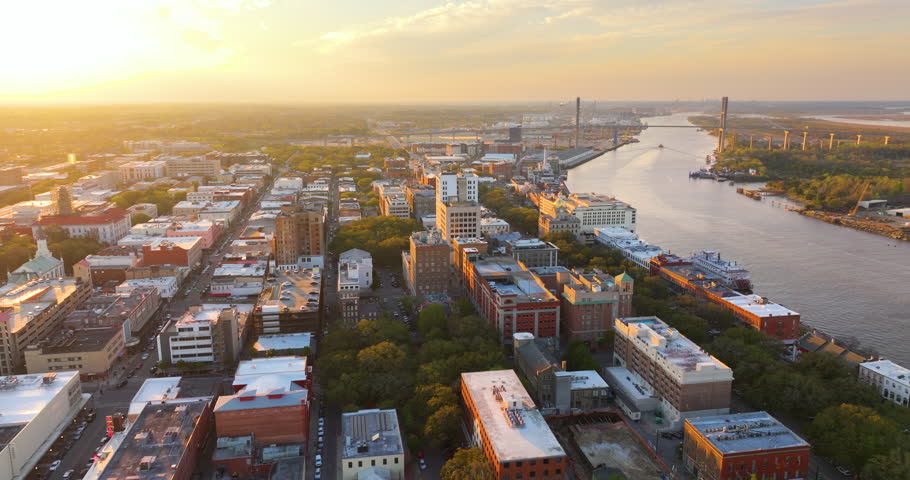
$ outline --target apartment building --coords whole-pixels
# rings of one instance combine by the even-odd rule
[[[563,480],[567,478],[568,458],[565,452],[513,370],[461,373],[461,390],[470,442],[481,449],[493,468],[495,478],[501,480],[529,479],[534,478],[541,480]]]
[[[463,237],[480,237],[480,229],[481,208],[478,203],[479,187],[479,179],[475,174],[455,173],[442,173],[437,176],[436,195],[436,215],[437,227],[446,241],[450,241],[454,238]]]
[[[452,270],[450,261],[451,251],[451,245],[443,240],[443,236],[439,230],[434,230],[427,232],[414,232],[409,239],[409,250],[402,253],[403,270],[406,283],[411,294],[417,296],[446,293],[449,289]]]
[[[276,265],[279,269],[298,268],[304,264],[310,263],[308,258],[324,255],[326,251],[324,225],[325,221],[324,212],[296,210],[279,212],[275,220],[275,228],[273,252],[274,252]]]
[[[720,361],[705,352],[697,345],[656,317],[620,317],[614,320],[615,337],[613,363],[628,369],[653,397],[657,398],[667,420],[674,424],[684,419],[698,416],[724,414],[729,412],[733,377],[732,370]]]
[[[407,219],[411,218],[411,212],[405,191],[400,188],[390,187],[382,187],[380,191],[379,205],[381,215]]]

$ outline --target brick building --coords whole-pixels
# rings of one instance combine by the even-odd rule
[[[632,299],[634,284],[632,277],[625,273],[612,277],[596,269],[591,272],[585,272],[578,270],[557,273],[560,295],[563,332],[568,335],[569,339],[583,341],[593,345],[608,332],[613,330],[613,319],[632,315]]]
[[[324,227],[325,217],[322,212],[293,209],[284,209],[276,218],[273,250],[278,268],[294,268],[303,263],[308,263],[304,257],[320,256],[324,255],[326,250]]]
[[[404,275],[408,288],[412,295],[422,295],[447,293],[450,283],[451,270],[450,265],[451,246],[442,239],[441,233],[437,229],[429,232],[414,232],[409,239],[409,251],[402,253]]]
[[[252,434],[257,445],[303,443],[307,440],[310,409],[310,381],[307,376],[307,357],[273,357],[242,361],[238,366],[233,384],[233,395],[219,396],[214,409],[218,437],[234,437]]]
[[[172,238],[160,238],[154,241],[149,245],[144,245],[142,249],[143,265],[147,266],[152,265],[172,265],[183,266],[193,268],[200,264],[202,259],[202,239],[199,237],[176,237]]]
[[[809,460],[811,447],[808,443],[766,412],[745,413],[687,419],[684,425],[683,458],[686,469],[694,475],[697,480],[734,480],[756,478],[766,479],[791,480],[805,479],[809,477]]]
[[[518,332],[529,332],[538,337],[558,337],[560,329],[560,302],[544,285],[539,278],[509,256],[483,256],[474,249],[464,249],[465,258],[463,275],[468,294],[480,315],[500,332],[503,343],[511,343],[512,334]]]
[[[567,478],[568,459],[566,454],[513,370],[461,373],[461,394],[471,443],[480,447],[493,469],[495,478],[501,480],[534,479],[543,480],[562,480]]]

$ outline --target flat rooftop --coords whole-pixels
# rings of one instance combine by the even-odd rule
[[[79,375],[78,371],[68,371],[43,374],[14,375],[0,378],[0,427],[7,427],[26,424],[34,419],[47,405],[67,384],[72,378]]]
[[[652,351],[681,370],[687,372],[700,371],[706,367],[729,371],[729,367],[714,357],[706,353],[703,349],[658,318],[653,316],[647,317],[629,317],[616,319],[617,330],[645,345]]]
[[[122,330],[114,328],[83,328],[78,330],[65,330],[61,332],[45,342],[39,344],[39,348],[42,354],[53,354],[68,353],[91,352],[100,350],[105,348],[114,336],[122,335]]]
[[[809,448],[809,444],[766,412],[751,412],[745,413],[693,418],[685,420],[691,425],[716,448],[723,454],[804,447]]]
[[[263,351],[274,350],[279,352],[289,349],[302,349],[306,347],[313,349],[313,334],[309,332],[293,333],[266,335],[260,335],[253,346],[256,351]]]
[[[128,478],[135,480],[146,479],[165,480],[173,477],[174,471],[170,466],[178,464],[186,452],[186,441],[195,429],[197,420],[203,413],[208,404],[208,398],[192,402],[157,404],[147,404],[141,412],[133,425],[127,432],[123,441],[110,458],[99,478],[113,480]],[[145,464],[149,465],[147,469],[140,467]]]
[[[8,331],[15,333],[24,327],[36,316],[48,309],[64,302],[81,285],[81,281],[71,278],[50,280],[34,280],[17,286],[8,284],[0,289],[0,310],[8,312],[7,325]]]
[[[511,256],[487,256],[479,259],[473,263],[478,272],[490,285],[493,289],[502,295],[514,295],[520,297],[518,301],[558,301],[554,295],[546,289],[536,276],[529,271],[522,268]]]
[[[214,269],[213,277],[242,276],[246,276],[263,277],[266,272],[266,263],[255,262],[237,263],[221,263]]]
[[[275,270],[276,282],[268,284],[270,288],[264,288],[260,303],[263,313],[275,313],[287,308],[291,311],[314,312],[319,310],[321,294],[321,273],[315,269],[303,269],[297,272],[290,270]]]
[[[466,388],[493,449],[500,461],[510,461],[565,456],[566,454],[528,394],[513,370],[462,373],[461,377],[462,385]],[[508,416],[505,410],[508,405],[517,405]]]
[[[585,371],[557,372],[553,374],[558,377],[562,377],[566,376],[571,377],[571,389],[576,390],[600,388],[606,389],[608,386],[607,382],[594,370],[589,370]]]
[[[374,409],[342,414],[342,433],[344,440],[342,459],[402,454],[404,453],[402,440],[396,412],[394,409],[384,410]]]
[[[873,361],[861,363],[861,366],[891,379],[892,381],[900,383],[904,385],[910,385],[910,370],[889,360],[879,360],[877,361]]]
[[[305,379],[307,370],[307,358],[302,356],[279,356],[275,357],[254,359],[240,362],[236,371],[233,385],[260,386],[272,386],[288,388],[287,382]],[[265,380],[274,377],[275,385],[266,385]]]

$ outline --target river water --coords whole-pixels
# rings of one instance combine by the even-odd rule
[[[910,367],[910,245],[889,238],[832,225],[772,206],[771,199],[756,201],[735,193],[735,187],[711,180],[690,180],[687,173],[705,166],[705,157],[716,146],[716,139],[695,129],[653,127],[639,135],[640,142],[622,147],[569,171],[567,186],[574,192],[594,192],[613,195],[637,208],[638,232],[643,239],[676,254],[687,255],[699,249],[712,249],[743,264],[751,271],[755,291],[800,313],[803,322],[839,338],[856,337],[863,346],[873,348],[886,358]],[[688,125],[686,113],[652,119],[650,123],[664,125]]]

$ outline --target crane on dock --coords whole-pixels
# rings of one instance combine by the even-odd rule
[[[856,214],[865,195],[872,181],[868,180],[863,185],[856,203],[849,213],[848,216],[852,217]]]

